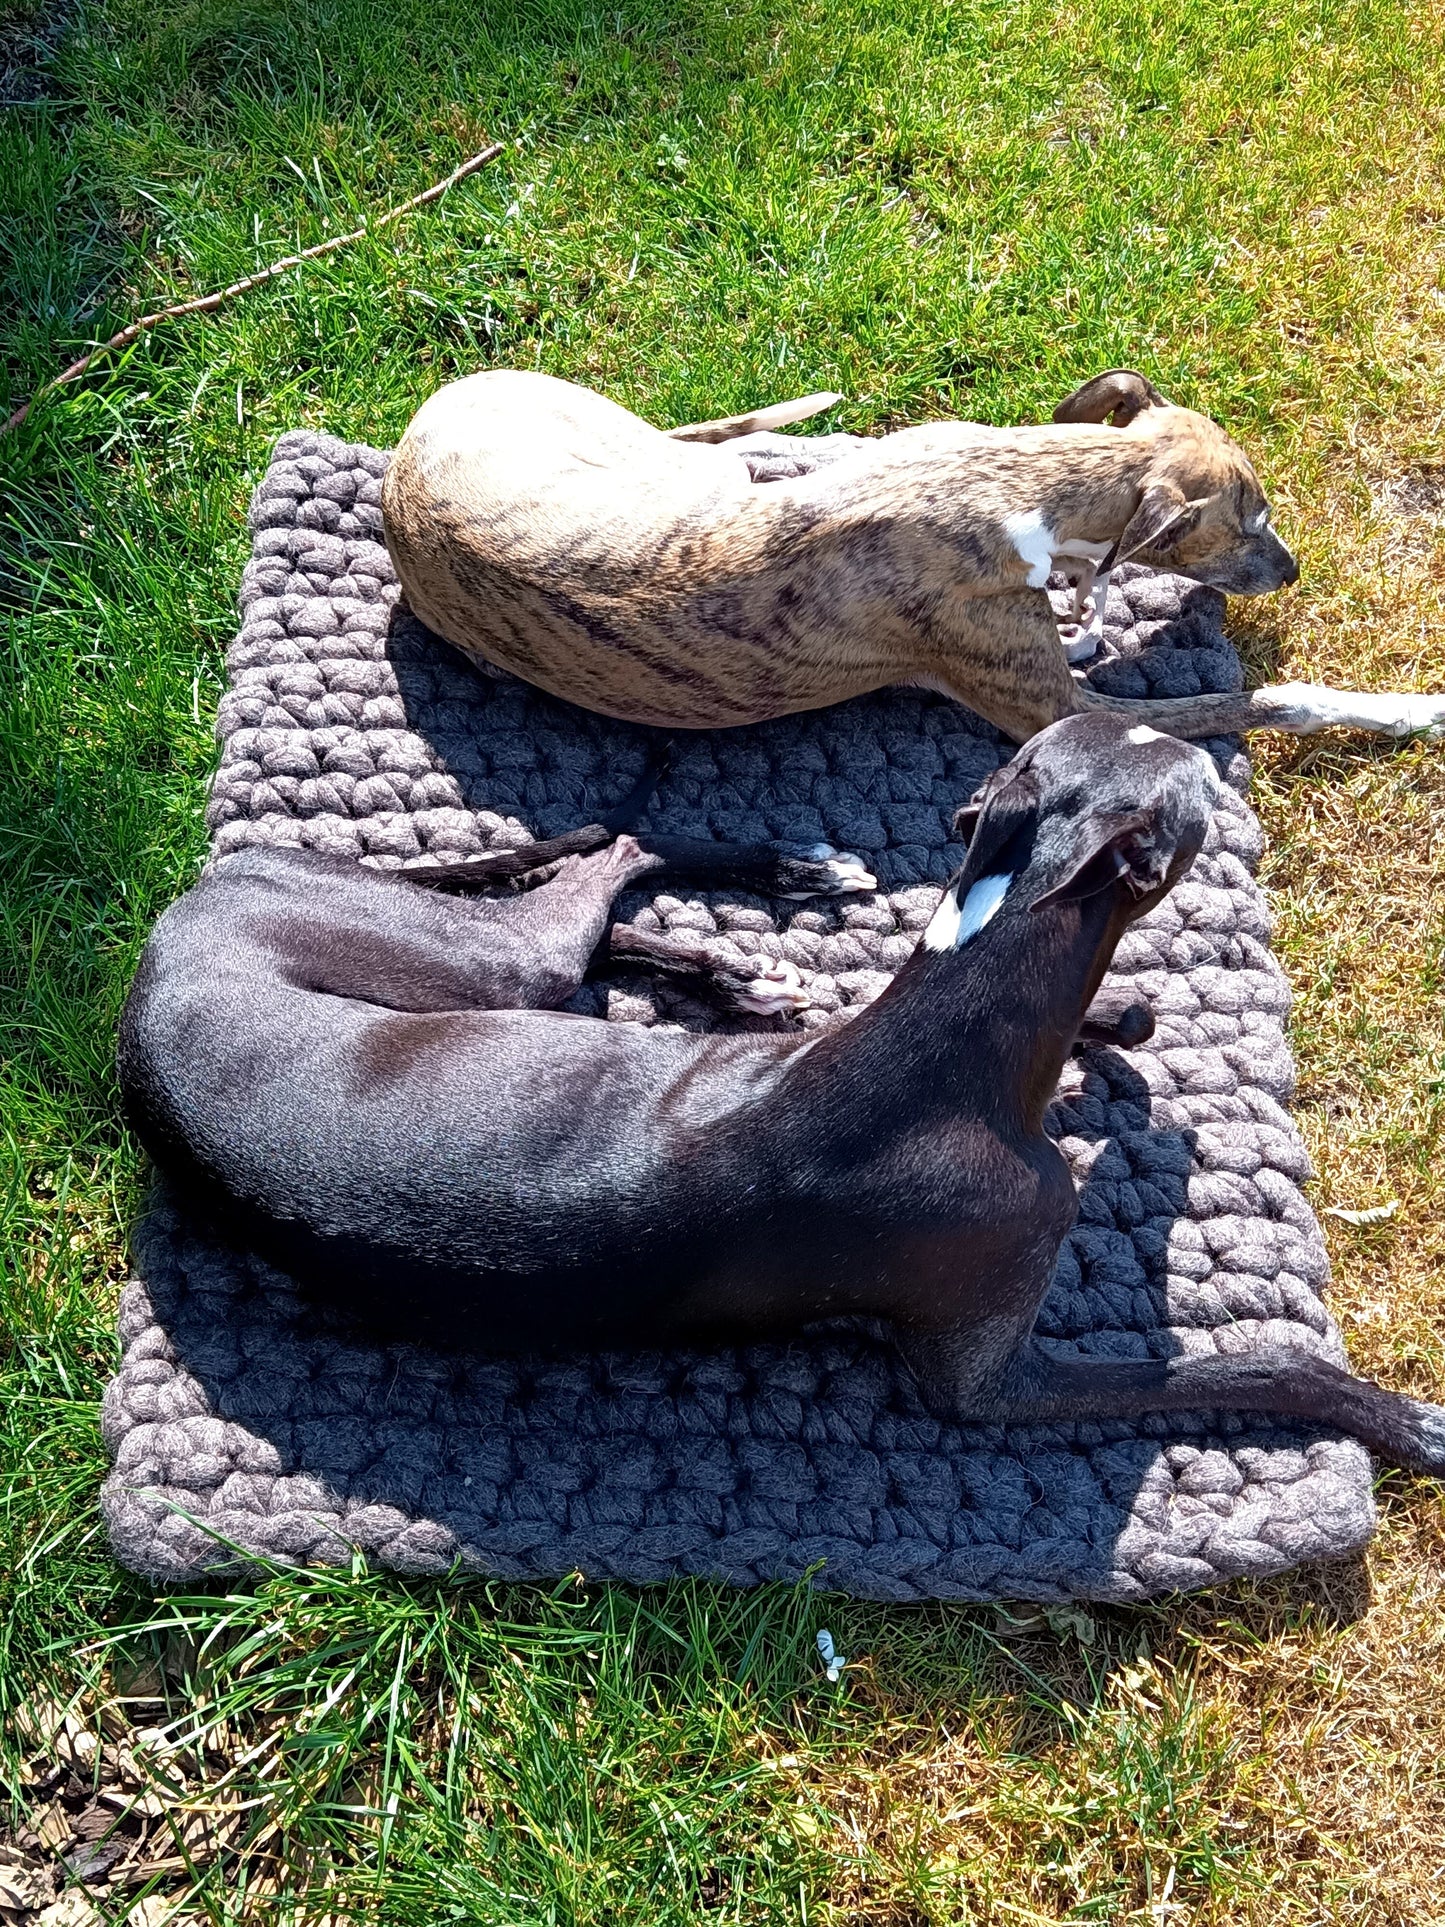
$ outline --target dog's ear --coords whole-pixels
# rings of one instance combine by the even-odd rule
[[[953,820],[953,834],[966,848],[970,846],[983,808],[983,804],[974,800],[959,807]]]
[[[1026,773],[1026,765],[1012,757],[993,771],[979,784],[968,801],[959,807],[955,813],[952,826],[955,838],[967,847],[971,845],[979,822],[991,799]],[[1035,785],[1029,790],[1030,797],[1036,800],[1037,791]]]
[[[986,802],[986,786],[981,786],[970,800],[958,808],[953,819],[953,835],[968,848],[971,844]]]
[[[1151,821],[1144,813],[1099,813],[1083,821],[1065,876],[1029,906],[1036,911],[1054,903],[1081,901],[1122,880],[1137,899],[1162,887],[1168,872],[1168,858],[1156,846]]]
[[[954,832],[969,848],[962,874],[968,881],[1004,868],[1014,871],[1023,868],[1027,854],[1007,849],[1031,832],[1037,819],[1040,792],[1037,779],[1030,769],[1011,762],[990,776],[955,816]]]
[[[1168,405],[1164,397],[1142,374],[1130,369],[1112,369],[1091,379],[1060,403],[1053,412],[1053,421],[1066,424],[1111,422],[1115,427],[1123,427],[1148,408]]]
[[[1114,560],[1121,563],[1145,549],[1169,549],[1197,526],[1205,502],[1187,500],[1176,484],[1164,481],[1147,487],[1119,539]]]

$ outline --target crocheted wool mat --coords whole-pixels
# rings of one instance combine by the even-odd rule
[[[820,1568],[818,1584],[874,1599],[1133,1600],[1360,1548],[1374,1527],[1369,1458],[1357,1444],[1304,1426],[1217,1415],[1048,1428],[951,1427],[929,1417],[881,1332],[832,1328],[789,1344],[709,1353],[496,1360],[369,1347],[301,1320],[290,1283],[250,1255],[207,1245],[160,1200],[133,1239],[138,1275],[122,1299],[123,1362],[104,1400],[104,1433],[115,1463],[103,1500],[117,1556],[150,1579],[179,1583],[247,1552],[290,1562],[345,1562],[356,1548],[396,1570],[657,1580],[686,1572],[746,1585]],[[251,508],[254,542],[217,730],[224,746],[209,816],[218,855],[257,843],[301,844],[400,863],[481,851],[578,826],[621,799],[643,771],[652,738],[469,664],[400,609],[377,506],[386,455],[316,433],[283,436]],[[1121,944],[1116,965],[1158,1013],[1158,1032],[1143,1050],[1091,1052],[1068,1065],[1050,1120],[1080,1186],[1080,1219],[1064,1248],[1039,1329],[1056,1346],[1125,1357],[1285,1340],[1343,1356],[1320,1295],[1328,1270],[1318,1225],[1300,1191],[1307,1159],[1284,1105],[1293,1077],[1283,1030],[1288,991],[1268,948],[1269,917],[1251,872],[1262,845],[1237,744],[1211,744],[1228,779],[1209,841],[1191,876]],[[624,899],[621,914],[647,927],[708,932],[721,952],[784,954],[798,965],[815,998],[802,1023],[831,1027],[879,992],[908,954],[961,850],[949,842],[952,811],[1011,752],[992,729],[944,697],[901,688],[760,727],[680,738],[648,819],[659,829],[724,838],[826,841],[862,853],[881,879],[878,896],[785,905],[736,894],[647,890]],[[1216,594],[1127,567],[1117,575],[1094,684],[1119,695],[1238,687]],[[572,1006],[618,1022],[735,1023],[670,986],[634,976],[584,988]]]

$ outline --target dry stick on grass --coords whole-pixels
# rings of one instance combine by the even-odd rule
[[[422,193],[381,215],[370,229],[366,225],[285,258],[212,294],[147,314],[86,354],[36,391],[0,428],[0,437],[21,426],[34,404],[61,386],[80,378],[98,358],[125,347],[163,322],[215,309],[225,302],[312,259],[318,258],[386,227],[408,213],[437,198],[502,153],[506,144],[495,142],[460,165],[451,174]]]

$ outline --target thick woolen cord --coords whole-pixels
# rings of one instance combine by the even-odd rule
[[[281,1561],[342,1562],[357,1547],[395,1569],[654,1580],[689,1572],[749,1584],[820,1568],[819,1583],[867,1598],[1134,1599],[1359,1549],[1373,1529],[1369,1458],[1357,1444],[1308,1427],[1218,1415],[1047,1428],[951,1427],[929,1417],[884,1338],[852,1329],[730,1352],[525,1360],[441,1358],[409,1347],[368,1347],[304,1318],[289,1282],[252,1256],[209,1245],[160,1198],[139,1230],[120,1322],[124,1360],[105,1397],[105,1437],[115,1460],[103,1504],[117,1556],[151,1580],[180,1583],[235,1557],[223,1540]],[[642,773],[656,739],[474,668],[399,610],[377,504],[386,455],[314,433],[283,436],[251,506],[254,541],[217,729],[224,747],[208,817],[218,853],[270,842],[369,855],[386,864],[453,858],[575,828],[616,804]],[[1115,969],[1157,1012],[1156,1036],[1134,1053],[1095,1052],[1069,1066],[1051,1117],[1081,1189],[1080,1222],[1064,1247],[1040,1332],[1059,1347],[1129,1357],[1283,1340],[1340,1360],[1340,1340],[1319,1296],[1328,1275],[1319,1227],[1301,1192],[1306,1156],[1288,1114],[1287,988],[1269,950],[1269,917],[1251,872],[1262,847],[1237,746],[1214,744],[1227,783],[1206,851],[1183,886],[1123,941]],[[861,853],[881,880],[877,897],[786,905],[738,895],[641,892],[624,900],[623,917],[645,927],[712,935],[721,954],[784,955],[797,964],[816,1001],[804,1024],[832,1027],[880,990],[909,953],[961,851],[948,841],[954,808],[1011,752],[993,731],[957,705],[926,692],[900,690],[752,729],[679,738],[647,821],[671,833],[832,844]],[[1116,574],[1094,686],[1116,695],[1179,695],[1240,686],[1214,594],[1126,565]],[[742,1024],[640,975],[581,991],[573,1006],[618,1021]]]

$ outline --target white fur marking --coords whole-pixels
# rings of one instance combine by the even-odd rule
[[[1051,572],[1053,556],[1058,552],[1055,535],[1038,510],[1010,514],[1004,519],[1003,530],[1028,570],[1026,580],[1029,587],[1044,588]]]
[[[1435,737],[1445,734],[1445,696],[1429,696],[1398,692],[1371,694],[1333,690],[1325,686],[1281,685],[1281,692],[1295,709],[1289,725],[1299,734],[1311,734],[1328,727],[1351,727],[1396,737],[1420,733]]]
[[[945,952],[955,948],[961,915],[955,886],[950,886],[945,892],[923,935],[923,948],[933,952]]]
[[[1127,733],[1126,740],[1132,744],[1141,745],[1152,741],[1163,740],[1161,733],[1143,724],[1132,727]]]
[[[1263,531],[1270,519],[1270,510],[1268,505],[1246,521],[1245,526],[1249,533],[1259,533]]]
[[[973,885],[962,907],[957,943],[960,948],[987,924],[1000,908],[1013,878],[1012,874],[1002,874],[982,878]]]
[[[948,888],[924,933],[923,946],[934,953],[960,949],[989,922],[1001,906],[1013,878],[1012,874],[996,874],[975,881],[961,907],[958,901],[956,884]]]

